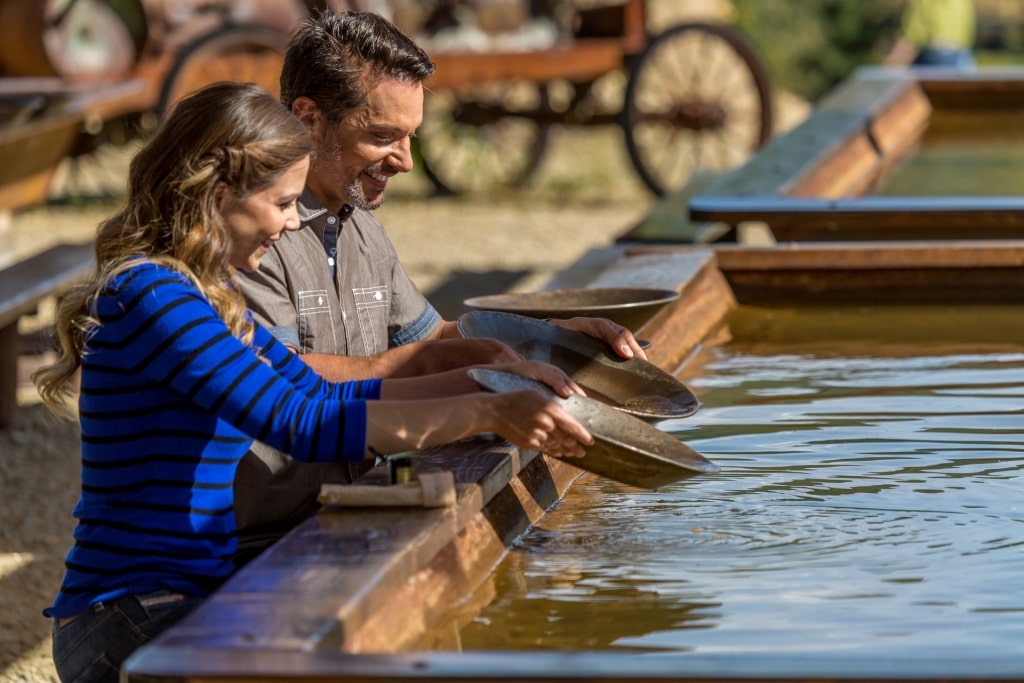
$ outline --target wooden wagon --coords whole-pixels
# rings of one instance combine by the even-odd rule
[[[105,142],[122,143],[150,129],[181,96],[219,80],[253,81],[275,93],[289,33],[300,19],[317,9],[349,9],[346,0],[0,0],[0,27],[17,27],[0,46],[0,146],[14,162],[0,176],[0,208],[15,209],[46,201],[54,169],[63,158],[89,155]]]
[[[739,165],[772,135],[772,93],[769,75],[756,51],[736,29],[722,23],[680,22],[654,34],[649,29],[648,3],[643,0],[533,3],[495,0],[474,3],[478,18],[488,6],[505,6],[504,13],[492,7],[489,27],[481,17],[472,31],[444,24],[444,13],[465,2],[405,3],[434,6],[433,12],[419,11],[414,20],[401,15],[402,0],[392,0],[398,23],[418,37],[437,65],[417,142],[420,164],[438,190],[447,193],[515,186],[527,182],[542,160],[552,126],[616,125],[621,127],[629,157],[644,184],[657,195],[679,187],[698,169],[724,170]],[[626,74],[621,106],[611,102],[604,84],[612,74]],[[529,15],[526,5],[547,7]]]

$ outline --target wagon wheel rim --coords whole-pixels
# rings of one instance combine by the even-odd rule
[[[634,63],[628,83],[622,117],[622,125],[631,159],[642,180],[658,196],[684,186],[697,171],[721,172],[739,166],[770,137],[772,130],[772,96],[768,72],[755,52],[737,32],[729,27],[712,24],[693,23],[674,26],[652,40]]]
[[[277,97],[280,91],[279,80],[286,47],[286,36],[272,29],[258,26],[235,26],[208,33],[182,48],[165,79],[156,109],[157,116],[162,119],[178,100],[199,89],[219,81],[251,82],[260,85]]]
[[[418,163],[437,191],[443,194],[477,193],[525,185],[537,169],[547,146],[550,124],[536,120],[535,114],[548,108],[547,86],[523,82],[515,83],[497,82],[477,85],[456,91],[429,92],[425,100],[424,119],[414,139]]]

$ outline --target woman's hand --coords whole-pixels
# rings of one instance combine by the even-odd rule
[[[647,361],[646,355],[629,329],[606,318],[576,317],[565,320],[553,319],[548,322],[600,339],[607,343],[622,357],[627,359],[636,357]]]
[[[389,400],[367,401],[367,443],[385,454],[437,445],[484,433],[496,434],[522,448],[539,451],[557,457],[579,457],[584,455],[584,446],[592,444],[593,439],[583,426],[563,409],[557,399],[537,390],[529,389],[504,393],[475,393],[436,399],[399,401]],[[536,367],[537,375],[546,376],[559,370]]]
[[[534,389],[497,394],[482,395],[480,399],[491,404],[493,412],[493,432],[521,448],[540,451],[551,456],[563,458],[582,457],[585,453],[584,446],[593,444],[593,436],[555,401]]]
[[[517,374],[543,383],[549,387],[559,396],[567,397],[575,393],[585,395],[585,391],[561,369],[548,363],[540,361],[519,361],[510,363],[504,363],[482,366],[487,369]]]

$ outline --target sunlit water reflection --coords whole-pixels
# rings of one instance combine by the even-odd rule
[[[732,344],[714,350],[699,376],[686,380],[700,395],[704,408],[693,418],[659,424],[723,467],[720,474],[697,477],[658,492],[645,492],[592,476],[581,482],[525,537],[520,540],[484,590],[495,594],[459,631],[459,647],[466,649],[594,649],[720,653],[788,652],[906,658],[1005,656],[1024,647],[1024,351],[945,349],[920,343],[916,355],[872,355],[869,344],[810,353],[788,351],[782,346]]]

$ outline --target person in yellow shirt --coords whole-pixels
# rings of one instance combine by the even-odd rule
[[[901,18],[901,35],[884,61],[888,65],[939,66],[971,68],[975,65],[972,50],[975,40],[976,22],[976,12],[973,0],[907,0]]]

